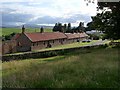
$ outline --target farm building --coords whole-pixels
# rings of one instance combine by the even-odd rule
[[[17,34],[8,42],[11,42],[11,45],[10,43],[8,44],[3,43],[3,52],[4,50],[3,54],[8,53],[16,52],[29,51],[40,50],[38,49],[53,47],[59,45],[71,43],[76,42],[78,42],[89,37],[88,36],[86,33],[72,33],[74,34],[70,33],[56,32],[42,32],[44,31],[29,33],[25,32],[25,28],[23,26],[22,31],[22,33]],[[14,50],[11,50],[13,49],[9,47],[14,47]],[[4,48],[10,48],[8,49],[6,50],[8,51],[5,51],[6,49]]]
[[[20,51],[31,51],[40,49],[44,48],[51,47],[58,45],[64,44],[67,39],[67,37],[64,33],[58,32],[44,32],[42,33],[36,32],[34,33],[24,33],[19,36],[19,39],[18,37],[16,41],[17,43],[17,50]]]
[[[67,37],[67,43],[79,42],[83,40],[83,39],[87,39],[88,37],[89,36],[85,33],[65,33],[65,34]]]

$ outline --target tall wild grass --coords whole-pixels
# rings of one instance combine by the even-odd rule
[[[120,49],[116,48],[112,48],[102,49],[104,48],[98,49],[99,48],[95,49],[81,50],[79,51],[67,53],[66,55],[61,56],[57,56],[49,58],[39,59],[34,59],[26,60],[6,62],[2,63],[3,67],[2,76],[3,74],[3,87],[6,88],[115,88],[119,87],[119,74],[118,69],[119,71],[119,66],[118,64],[120,59],[118,56],[118,50],[120,50]]]

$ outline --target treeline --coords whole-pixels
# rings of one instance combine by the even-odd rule
[[[11,38],[17,33],[12,32],[14,33],[12,33],[9,35],[2,35],[2,41],[11,40]]]
[[[93,16],[91,17],[92,21],[87,24],[87,29],[85,30],[91,30],[95,29],[93,30],[98,30],[104,33],[105,34],[105,38],[110,39],[111,39],[115,40],[120,39],[120,5],[120,1],[118,0],[119,2],[100,2],[96,3],[98,4],[97,10],[99,11],[100,10],[100,12],[98,12],[96,16]],[[109,8],[109,10],[107,9],[105,8]],[[91,1],[93,0],[88,0]]]
[[[56,23],[54,27],[53,28],[53,32],[58,32],[56,31],[67,33],[71,33],[84,32],[85,31],[84,22],[80,22],[78,27],[71,27],[71,23],[66,24],[62,25],[62,23]]]

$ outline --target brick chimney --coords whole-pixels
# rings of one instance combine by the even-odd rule
[[[40,33],[43,33],[44,32],[44,28],[42,26],[40,29]]]
[[[26,32],[25,31],[25,28],[23,24],[22,29],[22,33]]]

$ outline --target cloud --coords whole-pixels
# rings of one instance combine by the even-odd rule
[[[54,17],[48,16],[40,17],[30,21],[29,24],[42,24],[40,25],[45,24],[54,24],[58,22],[65,23],[74,23],[74,25],[79,24],[81,22],[85,22],[86,23],[90,21],[91,20],[90,17],[91,16],[79,14],[75,14],[71,16],[66,18],[60,17]]]
[[[60,21],[62,19],[58,17],[45,16],[43,17],[37,18],[34,20],[33,20],[30,22],[28,23],[32,23],[36,24],[34,23],[39,24],[46,24],[44,23],[49,24],[55,24],[55,23]]]
[[[30,19],[30,18],[34,17],[30,14],[24,14],[16,13],[18,14],[12,13],[2,13],[2,24],[5,25],[18,25],[23,23],[27,23]]]
[[[2,3],[2,5],[5,9],[5,7],[8,8],[8,7],[14,9],[18,12],[25,13],[31,13],[35,15],[36,14],[43,15],[43,14],[45,15],[56,16],[54,15],[58,16],[65,15],[67,13],[74,13],[72,12],[77,13],[75,12],[82,14],[84,14],[95,15],[96,11],[96,7],[97,5],[96,3],[91,5],[91,4],[88,6],[86,6],[86,2],[83,0],[68,0],[70,1],[66,0],[39,0],[41,1],[36,0],[33,2],[34,1],[29,2],[31,1],[27,2],[28,1],[24,2],[12,2]],[[52,12],[55,14],[50,13]]]
[[[94,16],[96,13],[96,8],[97,4],[96,3],[92,5],[91,3],[89,6],[86,6],[86,2],[85,4],[84,0],[39,0],[29,0],[31,1],[25,0],[20,0],[20,2],[12,2],[4,0],[7,1],[2,3],[2,7],[0,7],[2,12],[2,18],[3,24],[13,24],[18,23],[16,24],[23,23],[41,24],[52,24],[57,22],[61,22],[65,23],[68,22],[73,23],[77,23],[79,21],[84,21],[85,23],[89,22],[91,17],[89,16]]]
[[[80,21],[89,22],[91,20],[89,15],[83,14],[75,14],[71,16],[68,18],[63,19],[67,22],[75,23],[76,21]]]

